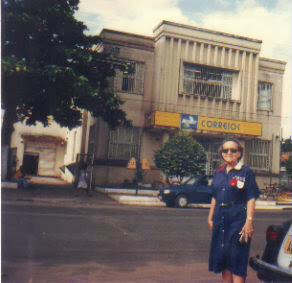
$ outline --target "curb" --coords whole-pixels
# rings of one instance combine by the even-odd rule
[[[97,187],[95,190],[102,193],[108,194],[110,198],[111,198],[121,204],[128,205],[152,206],[167,207],[165,203],[160,201],[157,197],[158,191],[150,190],[140,190],[136,191],[136,189],[127,189],[105,188],[101,188]],[[257,200],[256,203],[256,210],[272,210],[270,209],[277,210],[292,210],[292,205],[288,202],[267,201]],[[201,208],[210,208],[210,204],[189,204],[188,207]],[[135,195],[137,191],[138,195]]]
[[[134,205],[153,206],[158,206],[162,207],[167,206],[157,198],[156,197],[142,196],[121,195],[117,194],[110,194],[109,197],[118,202],[121,204]]]
[[[105,194],[109,194],[126,195],[145,196],[149,196],[156,197],[159,192],[158,190],[142,189],[134,189],[136,188],[130,189],[109,188],[95,187],[95,191],[97,191]]]
[[[1,188],[4,189],[18,189],[18,183],[16,182],[10,182],[2,181],[1,184]]]

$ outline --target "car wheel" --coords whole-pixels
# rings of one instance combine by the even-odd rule
[[[188,202],[186,196],[184,195],[179,195],[176,199],[176,206],[182,208],[188,207],[187,206]]]

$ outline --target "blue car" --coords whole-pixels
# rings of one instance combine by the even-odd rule
[[[174,207],[174,206],[182,208],[187,207],[188,204],[193,203],[210,203],[212,196],[212,191],[210,185],[210,181],[212,177],[204,175],[194,182],[194,184],[188,185],[189,184],[175,186],[171,186],[165,189],[161,189],[157,197],[162,201],[169,207]]]

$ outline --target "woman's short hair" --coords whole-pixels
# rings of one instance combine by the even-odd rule
[[[241,159],[243,155],[243,148],[240,142],[235,138],[229,137],[231,138],[228,138],[224,140],[223,141],[220,147],[219,146],[219,151],[218,153],[221,158],[223,158],[222,153],[223,149],[223,145],[227,142],[234,142],[236,143],[238,147],[238,151],[240,152],[240,156],[238,160],[238,161],[241,160]]]

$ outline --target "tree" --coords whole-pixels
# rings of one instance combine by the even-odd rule
[[[188,181],[193,177],[200,174],[204,171],[206,159],[206,155],[204,150],[202,146],[194,139],[190,136],[188,136],[182,132],[177,135],[169,139],[164,145],[161,149],[155,152],[154,159],[156,166],[165,173],[168,179],[171,175],[177,177],[181,185],[184,177],[189,177]]]
[[[291,137],[284,140],[284,138],[281,143],[281,152],[292,152],[292,139]]]
[[[2,128],[2,143],[9,145],[14,123],[18,121],[26,121],[27,125],[32,125],[39,121],[46,127],[51,118],[61,126],[73,128],[81,124],[82,113],[83,109],[90,111],[94,117],[102,117],[113,128],[119,125],[131,123],[126,119],[126,113],[119,108],[123,103],[119,96],[111,91],[109,87],[109,78],[115,75],[114,69],[118,67],[125,72],[132,68],[130,63],[111,59],[108,54],[98,53],[93,48],[102,42],[98,36],[85,35],[86,26],[74,18],[74,13],[78,8],[79,0],[2,0],[2,80],[3,84],[2,93],[2,107],[5,111]]]
[[[285,162],[285,166],[288,177],[292,178],[292,155],[290,155],[290,156],[286,163]]]

